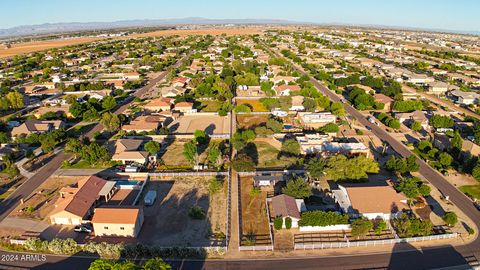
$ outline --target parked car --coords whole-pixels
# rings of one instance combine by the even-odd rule
[[[82,225],[76,226],[74,229],[75,232],[84,233],[91,233],[93,230],[92,226],[88,224],[84,224]]]
[[[149,190],[146,194],[144,198],[144,204],[147,206],[153,205],[156,199],[157,193],[155,190]]]

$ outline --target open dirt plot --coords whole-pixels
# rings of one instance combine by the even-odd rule
[[[185,115],[177,119],[171,123],[168,127],[173,133],[182,134],[193,134],[197,130],[201,130],[205,131],[208,135],[217,134],[228,134],[230,131],[230,121],[229,116],[220,116],[211,114],[207,115],[198,115],[194,114],[192,115]]]
[[[241,129],[252,129],[264,123],[268,120],[269,116],[270,115],[259,115],[244,114],[240,115],[236,115],[238,128]]]
[[[187,160],[183,154],[184,144],[190,140],[183,139],[181,140],[177,139],[169,142],[161,149],[157,159],[160,165],[157,169],[162,170],[187,169],[192,169],[192,164]],[[205,149],[201,153],[198,158],[199,164],[207,164],[207,157],[208,149],[215,146],[219,145],[222,141],[217,139],[218,140],[210,140],[209,144],[209,148]]]
[[[101,38],[91,37],[81,37],[79,38],[59,39],[42,41],[38,41],[22,43],[14,44],[9,48],[0,47],[0,58],[3,58],[21,54],[24,54],[32,52],[44,50],[52,48],[57,48],[72,45],[86,43],[102,39]]]
[[[257,194],[252,194],[253,182],[253,177],[240,177],[241,189],[241,215],[240,219],[241,223],[241,245],[271,245],[270,232],[270,228],[266,210],[266,203],[267,191],[262,191]]]
[[[201,246],[224,245],[226,221],[226,191],[227,183],[223,179],[223,187],[217,192],[213,194],[209,194],[208,186],[212,177],[185,177],[166,180],[153,180],[149,182],[145,191],[152,190],[157,190],[157,198],[154,205],[144,208],[145,220],[140,234],[138,240],[144,243],[153,244],[161,246]],[[189,215],[189,210],[195,206],[199,206],[206,212],[206,218],[202,220],[192,219]]]

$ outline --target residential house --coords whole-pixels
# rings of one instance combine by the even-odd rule
[[[423,128],[426,129],[429,127],[428,119],[423,111],[415,111],[413,112],[400,113],[395,113],[395,119],[400,120],[398,121],[406,125],[409,125],[414,122],[420,122]]]
[[[372,186],[360,185],[338,185],[338,190],[332,190],[333,196],[335,200],[339,205],[343,212],[353,218],[364,217],[370,219],[375,219],[380,218],[386,220],[398,217],[402,214],[402,209],[408,209],[407,202],[407,197],[401,193],[397,193],[391,185],[379,186]]]
[[[147,132],[156,131],[162,125],[163,121],[161,120],[161,116],[155,115],[148,115],[144,116],[139,116],[133,120],[128,124],[122,126],[121,129],[128,132],[134,131],[137,132]]]
[[[189,102],[180,102],[176,104],[175,103],[174,110],[185,113],[189,113],[196,112],[197,110],[193,108],[193,103]]]
[[[254,187],[274,187],[278,182],[285,181],[284,176],[282,175],[261,175],[257,176],[254,176],[253,179],[254,183]]]
[[[291,111],[304,111],[305,109],[304,105],[303,107],[304,97],[302,96],[293,96],[292,99],[292,104],[290,108],[288,109]]]
[[[307,210],[303,199],[296,199],[293,197],[283,194],[272,197],[270,200],[272,212],[271,210],[271,216],[275,218],[278,217],[283,217],[283,228],[285,228],[285,218],[290,217],[292,221],[292,228],[298,228],[298,222],[300,219],[300,213]]]
[[[101,207],[95,209],[91,223],[93,225],[95,236],[109,236],[132,237],[137,237],[140,231],[144,221],[144,215],[142,207],[117,207]]]
[[[466,105],[470,105],[478,103],[480,96],[480,95],[475,92],[466,92],[459,90],[456,90],[448,92],[447,96],[451,99],[456,103]]]
[[[65,123],[63,121],[59,120],[41,120],[31,119],[33,120],[28,120],[24,122],[24,123],[17,127],[14,127],[11,132],[12,137],[16,137],[22,134],[24,134],[27,136],[33,133],[39,134],[44,133],[45,133],[65,127]]]
[[[107,202],[111,199],[115,191],[115,181],[108,181],[96,176],[89,176],[91,177],[79,181],[75,186],[64,187],[59,191],[60,196],[55,203],[55,207],[49,215],[50,222],[53,224],[72,225],[81,225],[84,220],[88,219],[94,207],[102,201]]]
[[[139,149],[143,142],[142,140],[128,139],[120,139],[115,142],[115,146],[114,155],[112,156],[112,160],[122,162],[122,164],[126,164],[137,163],[142,165],[146,164],[149,159],[149,153],[146,151],[140,151]]]
[[[284,84],[276,86],[273,88],[276,93],[277,96],[289,96],[291,92],[296,91],[300,91],[301,87],[297,85],[293,85]]]
[[[439,95],[444,95],[449,89],[449,84],[444,82],[436,81],[429,84],[428,93]]]
[[[160,97],[152,100],[145,105],[144,108],[149,111],[155,112],[162,111],[168,111],[171,109],[172,105],[173,99],[164,97]]]
[[[380,103],[384,104],[384,111],[389,111],[392,109],[393,105],[393,99],[383,94],[375,94],[374,97],[375,101]]]
[[[329,123],[335,123],[337,117],[329,112],[320,112],[316,113],[304,112],[299,112],[298,115],[300,121],[303,125],[304,126],[308,128],[312,128],[316,129],[325,125]]]

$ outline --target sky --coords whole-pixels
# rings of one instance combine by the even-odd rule
[[[166,19],[192,17],[200,17],[214,19],[283,19],[304,22],[397,26],[464,31],[480,31],[480,1],[476,0],[349,0],[239,0],[235,1],[223,0],[0,0],[0,29],[9,28],[21,25],[64,22],[108,22],[122,20],[145,19]]]

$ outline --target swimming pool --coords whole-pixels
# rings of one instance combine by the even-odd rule
[[[116,182],[116,186],[121,189],[138,189],[140,185],[141,181],[127,180],[117,180]]]

